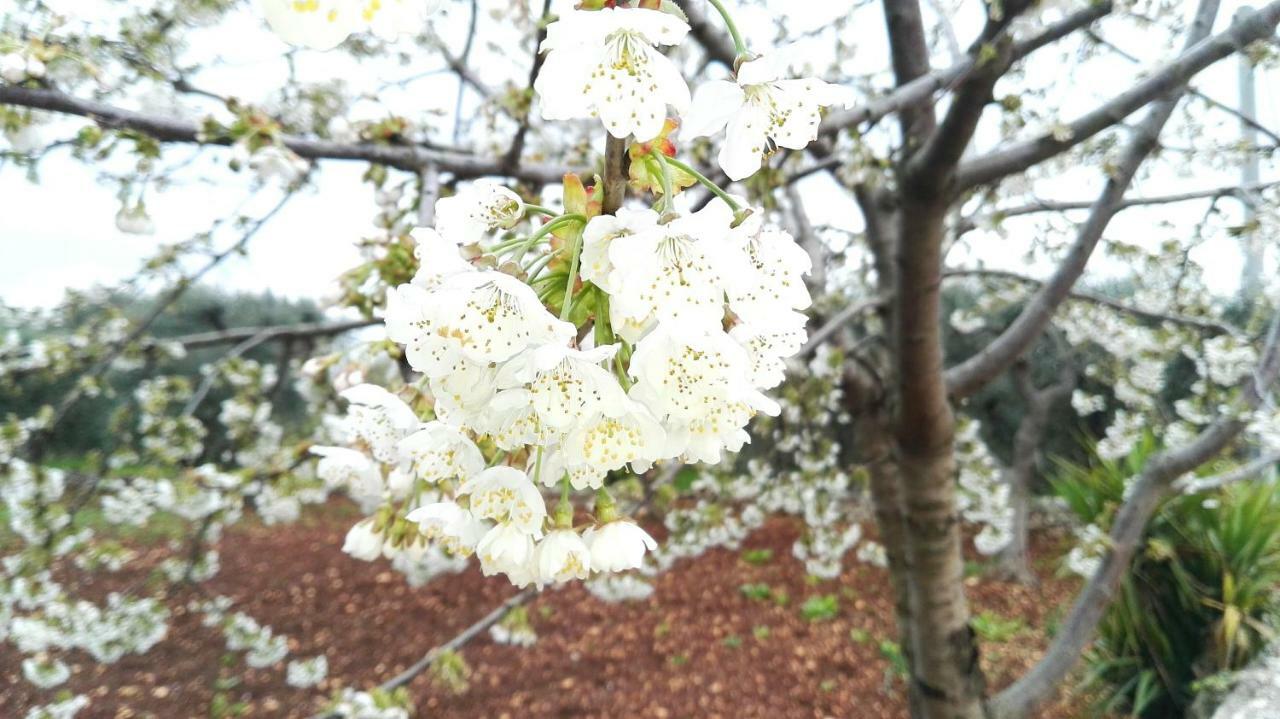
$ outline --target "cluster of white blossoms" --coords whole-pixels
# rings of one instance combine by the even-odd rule
[[[658,48],[678,45],[691,30],[685,19],[664,11],[642,8],[611,7],[598,10],[572,10],[550,25],[541,49],[549,54],[535,84],[544,119],[561,120],[598,117],[611,135],[622,140],[631,135],[645,142],[660,135],[670,108],[683,119],[688,137],[709,136],[728,127],[719,155],[720,165],[731,180],[741,180],[753,175],[778,147],[801,150],[818,137],[822,107],[849,106],[856,100],[852,89],[811,78],[788,79],[788,62],[782,52],[765,56],[743,55],[733,81],[708,81],[692,95],[679,67]]]
[[[433,419],[426,421],[398,396],[372,385],[349,386],[342,395],[352,403],[353,446],[318,447],[320,476],[332,487],[344,486],[370,516],[353,527],[343,549],[366,561],[431,546],[451,557],[477,556],[486,574],[503,573],[519,585],[554,583],[637,568],[656,542],[634,522],[621,516],[605,485],[611,474],[644,471],[661,460],[715,464],[748,442],[747,424],[756,413],[777,414],[780,407],[763,393],[783,382],[787,359],[804,345],[810,259],[787,232],[765,224],[765,214],[712,187],[719,197],[699,212],[675,211],[670,168],[685,169],[665,148],[654,152],[664,188],[657,210],[625,207],[605,216],[584,201],[562,215],[525,203],[509,189],[481,182],[436,202],[433,227],[413,230],[419,268],[412,280],[385,293],[387,337],[404,347],[404,359],[422,376]],[[851,100],[851,93],[815,79],[786,79],[786,61],[743,54],[734,82],[714,82],[693,97],[678,65],[659,48],[678,45],[691,30],[678,10],[586,5],[555,18],[540,49],[548,54],[534,85],[544,119],[598,118],[615,139],[652,140],[669,128],[669,110],[688,115],[691,136],[708,135],[729,127],[720,162],[733,180],[749,177],[778,147],[800,149],[817,137],[822,107]],[[355,26],[376,20],[376,12],[355,21],[351,8],[363,2],[268,2],[269,21],[290,40],[316,46],[335,45]],[[591,522],[576,525],[572,492],[597,490]],[[523,237],[514,231],[532,214],[552,215],[549,223]],[[364,9],[403,12],[407,3],[383,2]],[[560,501],[549,509],[542,490],[559,488]]]
[[[762,393],[782,381],[784,360],[803,345],[809,257],[784,230],[763,227],[760,213],[736,213],[719,199],[700,212],[663,216],[649,209],[624,210],[587,221],[564,281],[540,298],[537,277],[521,278],[465,259],[493,231],[513,227],[526,211],[518,196],[496,185],[479,184],[438,203],[439,228],[416,231],[421,267],[413,281],[389,292],[385,316],[389,338],[404,346],[408,365],[422,374],[434,401],[435,421],[423,424],[398,398],[367,385],[346,391],[363,417],[363,440],[379,461],[396,461],[407,486],[425,486],[445,499],[417,506],[407,517],[452,553],[476,553],[486,574],[504,573],[518,585],[550,583],[636,568],[656,543],[633,522],[620,517],[608,492],[598,493],[593,524],[575,528],[571,490],[601,490],[611,472],[642,472],[660,460],[714,463],[749,440],[744,426],[758,412],[777,414],[778,406]],[[387,522],[365,521],[349,543],[351,551],[375,555]],[[550,512],[539,488],[562,488],[562,501]],[[562,309],[559,319],[544,304],[558,300]],[[487,463],[481,445],[496,459]]]
[[[401,34],[416,32],[421,28],[425,18],[439,8],[443,0],[261,0],[261,6],[270,26],[282,39],[292,44],[323,50],[335,47],[352,34],[367,30],[385,39],[394,39]]]
[[[326,655],[318,655],[309,659],[290,661],[287,666],[286,675],[286,683],[290,686],[297,688],[309,688],[317,685],[328,676],[328,661]]]
[[[983,555],[993,555],[1001,551],[1014,539],[1013,532],[1014,509],[1010,503],[1011,487],[1003,476],[1003,469],[992,455],[981,436],[981,425],[979,421],[962,415],[958,423],[956,438],[956,461],[959,472],[958,506],[962,516],[968,521],[982,527],[973,540],[975,548]]]

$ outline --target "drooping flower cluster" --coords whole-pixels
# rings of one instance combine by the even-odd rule
[[[664,459],[715,464],[747,441],[746,425],[757,412],[776,413],[779,408],[763,392],[782,381],[782,362],[803,344],[809,258],[783,230],[764,227],[761,213],[736,212],[719,199],[700,212],[663,216],[652,210],[621,210],[617,216],[599,215],[580,225],[581,247],[564,247],[559,261],[580,270],[580,279],[561,270],[555,283],[540,283],[540,267],[519,277],[464,258],[518,247],[521,257],[539,238],[487,241],[495,231],[511,229],[523,219],[525,206],[512,192],[482,183],[437,203],[438,228],[416,230],[420,267],[412,282],[390,290],[385,313],[388,337],[402,346],[409,365],[424,376],[436,419],[423,424],[399,398],[369,385],[348,390],[357,434],[378,462],[395,463],[401,486],[432,493],[438,501],[420,501],[414,493],[408,515],[423,536],[455,555],[477,554],[486,573],[504,573],[518,584],[560,582],[637,567],[655,542],[633,522],[620,518],[607,492],[596,499],[596,524],[581,531],[573,526],[572,490],[602,489],[611,472],[642,471]],[[362,493],[376,500],[384,479],[363,453],[344,448],[319,448],[322,476],[369,488]],[[389,519],[358,523],[348,540],[348,552],[367,559],[403,544]],[[541,488],[562,487],[562,502],[549,512]],[[547,308],[559,300],[560,318]],[[554,245],[544,257],[557,261]]]

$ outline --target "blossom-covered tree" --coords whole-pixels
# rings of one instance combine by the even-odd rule
[[[1244,238],[1248,263],[1274,267],[1275,257],[1254,250],[1275,234],[1276,193],[1271,183],[1197,185],[1195,176],[1228,173],[1275,146],[1234,142],[1235,122],[1280,145],[1275,132],[1191,87],[1197,75],[1232,55],[1271,63],[1280,2],[1266,3],[1218,23],[1219,3],[1097,2],[822,3],[817,29],[798,28],[778,3],[717,0],[450,1],[406,0],[158,0],[85,10],[76,3],[35,0],[0,14],[0,110],[5,160],[37,177],[51,154],[69,152],[119,183],[121,233],[161,233],[149,211],[205,157],[226,165],[232,181],[276,203],[162,248],[123,289],[162,288],[148,314],[128,319],[86,292],[51,312],[10,322],[44,330],[36,341],[15,332],[0,344],[0,382],[37,375],[70,382],[66,394],[34,414],[2,417],[0,468],[9,525],[23,543],[0,574],[0,632],[31,657],[26,679],[47,689],[66,682],[67,668],[47,653],[78,648],[107,663],[162,639],[168,610],[152,596],[117,594],[101,606],[79,599],[49,571],[58,562],[111,569],[132,560],[128,549],[97,542],[78,517],[90,502],[116,523],[140,523],[159,510],[187,520],[191,539],[161,565],[171,583],[197,583],[218,573],[218,533],[248,512],[282,524],[339,492],[361,507],[342,549],[359,560],[388,559],[416,585],[476,563],[524,590],[422,664],[430,667],[485,627],[515,643],[528,635],[502,619],[540,588],[584,580],[598,596],[619,600],[651,591],[644,578],[708,547],[735,543],[772,511],[799,515],[807,528],[793,552],[815,576],[838,576],[846,556],[888,568],[915,717],[1026,717],[1062,683],[1089,642],[1160,498],[1248,478],[1277,461],[1280,431],[1270,388],[1280,367],[1280,328],[1272,283],[1253,280],[1238,302],[1208,285],[1209,247]],[[1107,527],[1084,526],[1069,565],[1088,579],[1044,658],[1007,689],[988,693],[964,593],[964,539],[1023,578],[1031,485],[1045,452],[1051,411],[1065,407],[1103,427],[1098,453],[1122,457],[1148,432],[1163,438]],[[338,162],[362,162],[377,208],[360,263],[341,278],[333,321],[156,339],[153,324],[189,287],[239,255],[284,206]],[[141,367],[149,374],[119,417],[120,432],[81,476],[51,466],[49,442],[86,397],[113,391],[112,377]],[[255,668],[286,664],[289,684],[310,687],[328,672],[324,657],[289,657],[287,640],[216,596],[191,607]],[[235,58],[202,56],[194,47],[233,21],[269,26],[280,38],[286,80],[255,97],[221,73]],[[997,457],[975,397],[997,382],[1011,382],[1023,407],[1009,457]],[[330,708],[347,716],[404,716],[400,676],[374,694],[347,691]],[[302,433],[277,422],[272,404],[290,381],[315,419]],[[196,385],[163,369],[189,350],[227,348]],[[456,79],[456,94],[442,104],[410,88],[442,71]],[[298,71],[323,58],[375,76],[355,82]],[[1149,225],[1124,223],[1122,214],[1199,204],[1201,210]],[[32,710],[31,716],[71,716],[90,700],[80,696]],[[1119,43],[1162,49],[1181,36],[1181,49],[1159,60],[1131,56]],[[1224,453],[1251,471],[1198,479]],[[688,468],[691,502],[658,504]],[[215,386],[227,391],[214,423],[197,414]],[[242,357],[267,342],[283,345],[277,365]],[[1191,178],[1173,194],[1147,192],[1184,167]],[[292,348],[371,331],[303,357]],[[961,335],[977,350],[948,358],[945,341]],[[1129,284],[1119,295],[1096,281],[1106,270]],[[642,523],[660,518],[670,537],[659,545]],[[1182,361],[1196,378],[1182,387],[1167,379]],[[1244,199],[1247,221],[1237,224],[1225,198]],[[876,542],[863,538],[862,515],[874,515]],[[62,322],[84,305],[98,309],[87,321]],[[1081,187],[1094,199],[1044,200]],[[961,26],[977,33],[966,51],[956,39]],[[1032,360],[1052,354],[1048,376]]]

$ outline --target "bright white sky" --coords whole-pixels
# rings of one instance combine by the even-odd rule
[[[143,259],[153,254],[158,245],[185,239],[241,205],[251,196],[249,176],[226,171],[227,152],[212,150],[183,174],[191,183],[148,194],[148,207],[158,229],[154,236],[143,237],[119,233],[112,222],[119,206],[114,181],[99,182],[94,170],[58,152],[41,163],[42,184],[29,184],[22,172],[8,165],[0,169],[0,301],[15,306],[47,306],[58,301],[66,289],[113,283],[134,273]],[[371,189],[360,180],[363,164],[325,163],[316,188],[297,198],[254,240],[249,256],[227,262],[209,281],[234,289],[271,292],[291,297],[322,297],[333,291],[335,277],[359,261],[353,243],[370,230],[374,211]],[[242,12],[223,25],[192,34],[193,57],[221,57],[230,64],[198,76],[200,86],[249,98],[263,97],[284,78],[283,47],[250,12]],[[800,185],[814,223],[857,229],[856,212],[845,194],[820,175]],[[440,75],[414,83],[409,90],[382,93],[379,100],[409,115],[414,108],[437,110],[450,116],[457,85],[451,77]],[[414,75],[414,69],[366,63],[352,76],[350,61],[304,52],[297,65],[303,79],[364,76],[371,87],[379,80]],[[1204,210],[1203,203],[1121,214],[1108,236],[1143,237],[1159,221],[1194,222]],[[1230,292],[1240,273],[1240,254],[1232,244],[1210,244],[1201,250],[1213,289]],[[846,9],[849,3],[780,3],[775,11],[800,32],[822,27]],[[852,61],[863,67],[883,68],[887,61],[879,9],[870,8],[865,33]],[[1078,178],[1068,175],[1040,194],[1050,199],[1092,199],[1099,184],[1097,168],[1086,168]],[[1144,183],[1143,193],[1160,194],[1234,182],[1235,172],[1196,177],[1164,176]],[[1231,59],[1202,74],[1195,84],[1225,103],[1236,103],[1236,65]],[[739,13],[739,23],[757,48],[772,39],[774,16],[755,6]],[[965,259],[1021,269],[1019,251],[1008,243],[984,244]],[[1276,77],[1262,76],[1258,84],[1261,120],[1280,127],[1280,100],[1274,92]],[[1106,95],[1121,88],[1108,86],[1109,75],[1099,70],[1090,77],[1065,78],[1064,92]],[[461,3],[436,22],[444,27],[442,38],[462,38],[466,14]],[[970,12],[957,17],[957,33],[963,46],[975,32],[978,18]],[[269,191],[242,209],[253,215],[274,202]],[[1151,61],[1168,54],[1168,48],[1129,47]],[[479,67],[480,74],[499,81],[510,69]],[[1223,27],[1240,2],[1225,2],[1218,26]],[[67,137],[81,123],[65,125]],[[1134,70],[1118,59],[1124,73]],[[1264,168],[1264,180],[1275,171]]]

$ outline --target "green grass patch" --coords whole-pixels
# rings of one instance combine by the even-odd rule
[[[800,609],[801,616],[809,622],[827,621],[837,617],[839,610],[839,601],[836,595],[817,595],[808,598],[802,605]]]

